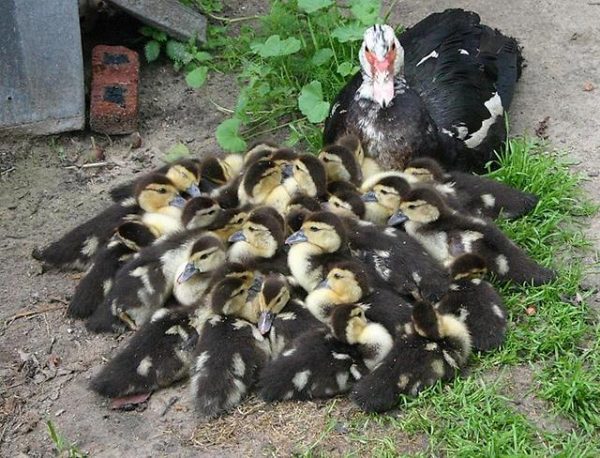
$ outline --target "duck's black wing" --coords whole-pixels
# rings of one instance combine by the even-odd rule
[[[439,135],[448,153],[444,160],[446,167],[453,169],[483,171],[485,164],[494,158],[493,152],[500,149],[505,139],[504,113],[509,106],[520,71],[521,58],[519,48],[515,40],[479,23],[479,15],[456,8],[431,15],[401,35],[400,40],[405,52],[405,75],[410,85],[418,92],[437,126]]]
[[[323,137],[323,145],[328,145],[333,143],[341,136],[348,132],[346,122],[348,109],[354,99],[355,93],[362,84],[363,79],[360,70],[337,95],[331,106],[329,114],[325,122]]]

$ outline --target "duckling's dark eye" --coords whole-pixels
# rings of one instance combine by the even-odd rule
[[[203,260],[207,259],[209,255],[207,254],[202,254],[204,255],[200,256],[200,259]]]
[[[365,52],[369,53],[370,51],[370,50],[365,44]]]
[[[161,194],[166,194],[167,192],[168,191],[164,188],[160,188],[156,191],[159,192]]]
[[[335,275],[334,273],[333,277],[336,279],[340,279],[342,278],[341,275],[336,273]]]
[[[389,191],[383,190],[378,191],[383,195],[389,195],[390,193]]]
[[[409,209],[413,209],[417,207],[416,206],[415,204],[409,204],[408,207]]]
[[[207,211],[207,215],[210,215],[214,214],[216,210],[212,210],[208,212]]]
[[[338,202],[334,202],[333,206],[334,205],[336,207],[340,207],[341,206]]]
[[[312,232],[316,232],[319,231],[319,228],[314,226],[312,226],[308,229]]]
[[[251,232],[256,232],[257,230],[257,229],[253,227],[249,227],[248,230]]]
[[[322,157],[322,161],[328,163],[326,162],[330,162],[330,159],[326,157]]]

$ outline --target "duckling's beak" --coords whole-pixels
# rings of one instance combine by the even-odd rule
[[[396,226],[400,225],[404,223],[409,219],[408,216],[400,211],[394,213],[388,220],[387,224],[390,226]]]
[[[194,274],[198,272],[198,270],[196,266],[192,263],[187,263],[185,267],[183,272],[179,275],[177,279],[177,283],[180,284],[185,282],[191,278]]]
[[[197,197],[201,195],[201,193],[199,187],[195,184],[191,184],[186,190],[185,192],[191,196],[193,197]]]
[[[246,241],[247,240],[242,230],[240,230],[231,235],[228,240],[230,242]]]
[[[186,201],[182,196],[178,195],[172,199],[169,203],[170,206],[173,206],[177,208],[184,208],[186,204]]]
[[[365,202],[378,202],[378,200],[375,192],[373,191],[369,191],[361,196],[362,201]]]
[[[330,289],[331,287],[327,279],[325,279],[317,285],[316,289]]]
[[[290,163],[286,164],[282,167],[282,181],[293,176],[293,171],[294,167],[293,164],[288,164]]]
[[[285,240],[285,244],[290,245],[296,244],[297,243],[309,241],[303,230],[299,230],[291,235]]]
[[[260,315],[258,321],[258,328],[259,332],[263,335],[267,334],[270,330],[272,326],[275,316],[271,311],[263,311]]]

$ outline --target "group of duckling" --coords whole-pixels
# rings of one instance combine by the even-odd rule
[[[93,378],[91,389],[110,398],[149,392],[189,377],[197,413],[209,419],[231,409],[254,390],[266,401],[324,398],[348,392],[355,403],[366,411],[384,411],[394,406],[400,394],[414,395],[437,381],[454,378],[467,363],[471,352],[496,349],[504,340],[508,317],[501,297],[485,278],[489,271],[500,281],[540,284],[554,280],[554,272],[537,264],[497,228],[492,219],[520,217],[535,208],[538,198],[490,179],[460,172],[447,173],[431,158],[414,158],[403,171],[383,170],[364,153],[358,138],[347,134],[315,155],[303,154],[269,143],[256,144],[244,155],[179,160],[111,191],[114,204],[47,247],[34,250],[33,256],[51,267],[87,270],[72,298],[67,314],[87,320],[88,329],[95,332],[134,332],[122,350]]]

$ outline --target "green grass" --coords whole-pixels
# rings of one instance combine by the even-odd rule
[[[358,446],[367,444],[372,454],[378,456],[398,456],[398,447],[393,434],[396,429],[415,437],[427,437],[428,448],[424,455],[473,456],[600,456],[600,327],[591,316],[581,284],[585,271],[582,254],[590,247],[581,224],[598,210],[586,198],[581,189],[581,178],[571,172],[566,156],[548,151],[548,146],[533,138],[513,138],[499,157],[501,167],[488,175],[541,197],[534,211],[520,220],[500,223],[504,231],[541,263],[557,269],[559,275],[553,283],[539,287],[506,285],[498,286],[505,299],[511,323],[505,345],[490,354],[473,356],[468,374],[448,384],[438,384],[415,398],[401,398],[400,412],[387,415],[356,415],[351,421],[349,435]],[[209,42],[202,52],[188,44],[185,48],[170,47],[182,52],[172,60],[188,74],[202,64],[212,71],[235,73],[242,89],[235,107],[220,107],[230,117],[217,129],[217,139],[225,150],[243,150],[248,140],[280,131],[286,132],[289,145],[300,141],[312,150],[320,145],[323,111],[356,68],[356,54],[361,41],[357,31],[384,15],[367,7],[379,3],[359,0],[344,3],[325,0],[273,1],[270,12],[251,25],[243,25],[233,36],[227,24],[245,22],[224,20],[225,26],[212,26],[209,30]],[[506,386],[513,370],[518,366],[533,371],[533,381],[524,393],[544,403],[544,422],[551,421],[557,414],[573,428],[547,430],[524,410],[519,410]],[[333,432],[334,419],[315,444],[304,444],[303,456],[319,456],[319,446]],[[388,437],[373,439],[361,432],[373,421],[391,429]],[[212,14],[220,11],[220,2],[213,0],[188,0]],[[313,13],[306,5],[322,6]],[[169,41],[158,35],[163,44]]]
[[[54,445],[56,455],[62,458],[86,458],[87,454],[79,450],[76,446],[76,444],[71,442],[58,432],[57,428],[51,420],[47,420],[46,423],[49,436]]]

